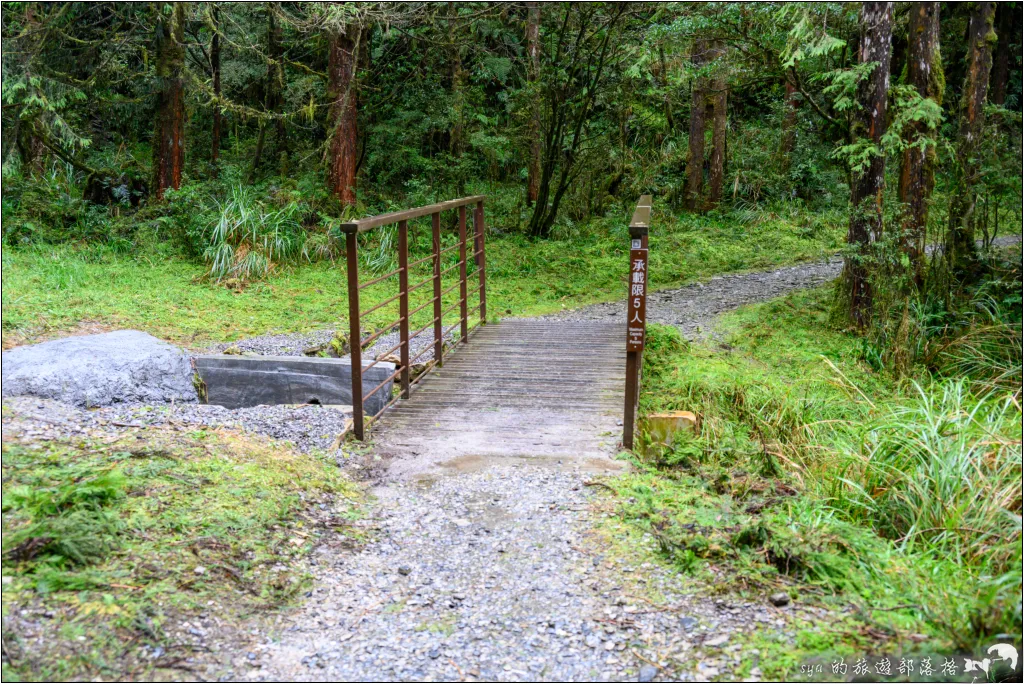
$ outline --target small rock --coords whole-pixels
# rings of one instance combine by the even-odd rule
[[[769,601],[775,606],[780,607],[790,604],[790,596],[785,592],[781,591],[773,594],[769,597]]]
[[[727,643],[729,639],[729,634],[722,634],[708,640],[704,642],[704,645],[710,647],[719,647]]]
[[[194,569],[194,574],[198,575],[202,575],[206,573],[206,568],[203,566],[196,566]]]
[[[651,665],[645,665],[640,668],[638,678],[638,682],[653,682],[658,672],[658,668]]]
[[[412,571],[411,567],[402,565],[398,569],[398,573],[404,576],[408,576]]]

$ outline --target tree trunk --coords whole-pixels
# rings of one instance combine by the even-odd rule
[[[526,204],[531,208],[538,199],[541,170],[540,107],[539,93],[531,92],[529,131],[529,155]],[[527,2],[526,40],[527,44],[527,77],[532,89],[536,89],[540,74],[540,2]]]
[[[712,105],[712,147],[709,172],[709,187],[708,208],[716,208],[721,201],[723,190],[726,157],[727,89],[725,78],[720,65],[717,74],[711,84],[710,100]],[[724,54],[724,49],[717,45],[714,48],[714,58],[719,60]]]
[[[851,125],[851,139],[857,141],[868,140],[876,149],[864,167],[852,169],[851,204],[847,243],[857,248],[857,253],[848,258],[844,267],[844,281],[849,298],[851,320],[860,328],[865,328],[871,321],[872,294],[867,261],[871,244],[877,241],[881,235],[884,185],[884,158],[881,148],[881,140],[886,130],[887,94],[889,85],[893,7],[892,3],[866,2],[861,6],[859,56],[860,64],[874,63],[875,67],[867,77],[858,84],[856,95],[858,106]]]
[[[903,152],[899,181],[899,198],[904,207],[903,211],[901,245],[910,262],[916,284],[922,286],[924,273],[924,253],[930,197],[934,187],[934,172],[936,160],[935,130],[922,122],[917,122],[908,142],[913,144]],[[921,97],[932,100],[941,107],[944,91],[944,79],[940,53],[939,2],[916,2],[911,5],[908,32],[907,83],[915,88]],[[926,139],[931,142],[924,146]]]
[[[702,203],[705,125],[706,85],[704,77],[695,78],[691,87],[691,104],[686,181],[685,208],[690,211],[700,211]],[[699,39],[694,41],[691,54],[691,62],[697,69],[705,63],[706,43]]]
[[[331,103],[329,120],[331,124],[328,167],[328,188],[339,198],[343,205],[355,205],[356,168],[358,161],[357,96],[355,75],[357,40],[358,31],[350,26],[334,31],[330,40],[328,60],[328,93]]]
[[[267,57],[268,61],[263,93],[264,107],[267,112],[279,113],[282,98],[281,93],[283,89],[283,66],[280,58],[281,30],[275,14],[280,10],[279,3],[270,2],[265,5],[268,24],[267,35]],[[260,120],[257,144],[249,175],[250,184],[255,179],[262,161],[262,156],[265,149],[267,122]],[[280,161],[283,169],[286,165],[287,152],[285,124],[284,120],[279,118],[275,122],[276,133],[274,154]]]
[[[783,173],[788,173],[791,163],[791,156],[795,147],[796,135],[797,109],[798,101],[796,95],[798,91],[795,86],[786,78],[785,83],[785,94],[784,109],[782,121],[782,132],[780,140],[779,152],[780,166]]]
[[[454,2],[448,2],[448,25],[449,33],[451,69],[451,89],[452,119],[449,137],[449,152],[456,161],[455,167],[456,175],[456,196],[462,196],[465,192],[465,183],[464,170],[459,162],[465,149],[465,89],[466,71],[462,63],[461,50],[455,30],[458,10]]]
[[[996,27],[998,39],[991,77],[991,101],[995,104],[1004,105],[1009,81],[1011,44],[1016,37],[1016,31],[1019,26],[1021,10],[1017,3],[999,2],[996,11]]]
[[[219,161],[222,118],[221,106],[219,101],[221,96],[221,67],[220,62],[221,52],[220,43],[219,10],[214,6],[211,11],[211,15],[214,33],[212,39],[210,51],[210,58],[214,93],[216,101],[214,106],[213,119],[211,153],[211,164],[216,167]]]
[[[153,187],[156,198],[161,200],[166,188],[180,188],[184,159],[184,73],[185,51],[184,43],[185,3],[174,3],[169,16],[160,13],[156,26],[155,44],[156,60],[156,75],[159,88],[157,100],[153,146]]]
[[[675,125],[669,88],[667,64],[664,47],[662,44],[659,48],[660,69],[659,69],[661,85],[663,92],[663,109],[666,122],[666,131],[670,136],[675,127]]]
[[[962,280],[972,280],[977,270],[978,255],[975,243],[976,189],[981,169],[979,156],[984,124],[984,106],[986,101],[992,60],[992,50],[997,40],[993,27],[995,2],[974,2],[970,20],[965,79],[959,109],[959,135],[954,171],[953,193],[949,213],[949,230],[946,250],[952,264],[954,276]]]
[[[268,108],[275,113],[280,114],[283,107],[283,93],[285,85],[284,78],[282,27],[277,15],[281,10],[279,1],[268,4],[268,53],[271,61],[268,67],[268,90],[267,94]],[[288,145],[286,123],[285,118],[278,118],[275,123],[275,155],[280,163],[282,171],[287,168]]]

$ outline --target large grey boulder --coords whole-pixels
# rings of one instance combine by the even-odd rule
[[[2,353],[2,392],[4,396],[31,395],[54,399],[71,404],[88,407],[104,406],[120,402],[141,402],[146,403],[172,401],[195,402],[199,399],[194,384],[190,357],[180,349],[141,331],[127,330],[102,334],[69,337],[34,345],[19,347]]]

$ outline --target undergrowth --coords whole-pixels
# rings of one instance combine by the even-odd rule
[[[725,318],[722,341],[687,344],[672,327],[653,326],[645,356],[641,414],[667,410],[690,410],[700,417],[696,434],[683,433],[670,448],[647,444],[636,473],[622,478],[615,487],[623,501],[619,514],[655,537],[664,555],[682,571],[700,575],[712,568],[731,567],[733,588],[743,591],[787,591],[802,599],[853,606],[864,621],[899,640],[923,632],[938,649],[972,649],[995,638],[1019,640],[1021,628],[1021,388],[920,371],[914,380],[875,370],[865,357],[860,337],[831,328],[829,292],[824,288],[745,308]]]
[[[4,679],[123,678],[127,672],[141,678],[177,663],[172,650],[181,648],[178,623],[210,612],[226,624],[243,615],[280,606],[305,591],[310,578],[297,564],[327,528],[345,529],[358,514],[358,491],[328,460],[295,452],[282,445],[250,440],[235,432],[199,430],[187,433],[152,427],[113,438],[3,445]],[[36,639],[43,632],[59,638]]]
[[[343,325],[348,313],[344,259],[337,259],[336,223],[329,225],[309,214],[315,207],[308,205],[292,218],[307,226],[304,240],[266,248],[288,231],[279,226],[274,234],[260,224],[261,212],[282,211],[294,197],[282,189],[270,200],[224,207],[225,225],[220,227],[221,214],[206,212],[207,200],[199,200],[192,191],[173,192],[166,209],[171,215],[137,230],[132,242],[84,245],[35,243],[3,248],[3,336],[5,345],[28,343],[70,331],[85,321],[97,326],[138,328],[181,344],[224,341],[275,331],[297,332]],[[621,297],[628,246],[627,224],[630,209],[621,207],[546,241],[533,241],[512,230],[501,210],[503,195],[500,189],[487,206],[487,292],[490,315],[509,316],[540,314]],[[703,217],[676,215],[661,207],[656,211],[651,236],[653,287],[667,287],[731,271],[766,268],[802,260],[816,260],[834,252],[841,242],[843,218],[837,213],[810,218],[795,206],[782,205],[750,216],[719,212]],[[386,271],[395,257],[389,231],[373,231],[360,237],[362,281]],[[431,253],[430,217],[410,222],[410,249],[413,262]],[[192,249],[199,260],[206,249],[223,281],[218,283],[205,263],[181,255],[170,235],[183,231],[196,237]],[[364,309],[395,295],[397,285],[393,278],[360,292]],[[376,312],[366,323],[371,327],[397,318],[397,302]],[[448,215],[442,224],[443,246],[454,244],[458,230]],[[411,284],[431,275],[429,259],[410,275]],[[411,305],[415,309],[431,295],[429,286],[415,291]],[[263,279],[245,280],[246,269],[269,268]],[[446,253],[445,269],[457,260],[457,249]],[[446,294],[445,309],[454,302],[457,292]],[[420,312],[425,324],[430,315],[429,307]],[[285,259],[271,258],[270,253],[293,255]]]

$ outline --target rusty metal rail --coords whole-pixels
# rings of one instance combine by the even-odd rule
[[[443,364],[445,335],[457,326],[460,330],[459,343],[468,343],[470,333],[468,298],[470,294],[479,294],[479,320],[474,326],[486,323],[486,293],[484,195],[452,200],[408,210],[379,215],[342,224],[341,228],[346,234],[346,248],[352,378],[353,432],[357,439],[364,440],[365,430],[363,372],[397,350],[399,361],[393,374],[364,395],[370,398],[395,378],[399,380],[401,392],[392,398],[371,418],[375,418],[401,398],[409,399],[411,387],[419,383],[430,370]],[[364,283],[359,282],[358,235],[374,228],[398,224],[398,268]],[[408,221],[430,215],[432,227],[432,254],[409,263]],[[410,360],[410,342],[433,326],[433,357],[417,379],[411,379],[410,366],[427,352],[429,346]],[[398,293],[366,310],[360,311],[360,290],[398,276]],[[390,304],[398,302],[398,319],[363,339],[361,332],[361,318]],[[364,367],[361,354],[372,342],[399,327],[399,343]],[[458,211],[458,243],[441,249],[441,213],[450,210]],[[470,276],[467,252],[467,206],[473,206],[473,229],[471,254],[479,285],[470,292],[468,281]],[[409,312],[409,293],[433,281],[433,298]],[[432,259],[432,276],[409,287],[410,269]],[[433,303],[433,319],[410,336],[411,317]],[[460,260],[453,266],[442,270],[440,257],[457,246]],[[457,267],[459,279],[456,284],[442,291],[442,276]],[[459,287],[459,301],[442,312],[443,296]],[[453,311],[458,306],[459,321],[445,330],[443,316]]]
[[[652,200],[652,195],[642,195],[637,205],[629,225],[631,245],[629,277],[627,283],[627,324],[625,393],[622,442],[625,448],[632,449],[642,373],[642,359],[646,333],[646,296],[649,277],[648,266],[648,239]]]

